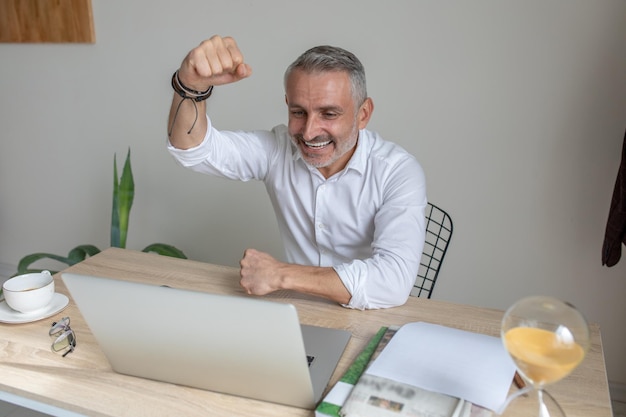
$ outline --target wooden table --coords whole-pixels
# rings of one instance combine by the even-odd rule
[[[62,410],[92,416],[251,416],[314,416],[311,411],[121,375],[113,372],[72,299],[64,311],[51,318],[28,324],[0,324],[0,390],[9,396],[52,406],[52,413],[63,414]],[[276,301],[294,303],[302,323],[350,330],[352,337],[330,383],[335,383],[380,327],[418,321],[430,322],[498,337],[502,311],[412,297],[404,306],[385,310],[353,311],[321,299],[290,292],[279,292],[266,297]],[[247,296],[239,286],[239,269],[112,248],[67,269],[71,272],[160,284],[209,292]],[[599,328],[592,324],[592,344],[586,359],[573,374],[551,387],[550,391],[559,401],[569,417],[612,417],[607,378]],[[51,341],[47,334],[51,322],[68,315],[78,340],[77,350],[64,358],[50,351]],[[55,277],[58,292],[69,295],[58,273]]]

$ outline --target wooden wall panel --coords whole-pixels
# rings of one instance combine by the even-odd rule
[[[0,42],[23,43],[62,43],[66,42],[81,43],[95,43],[95,37],[91,0],[0,0]]]

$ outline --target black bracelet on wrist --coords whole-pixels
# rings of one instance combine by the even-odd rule
[[[211,95],[213,90],[213,86],[211,86],[205,91],[198,91],[188,88],[179,80],[178,70],[174,72],[171,81],[171,85],[174,90],[182,99],[178,104],[170,125],[168,129],[168,137],[171,137],[176,120],[181,106],[184,101],[188,99],[192,101],[195,111],[195,118],[190,128],[186,134],[190,134],[195,126],[198,118],[198,110],[196,102],[200,102],[208,99]]]
[[[194,90],[185,86],[180,80],[178,74],[178,70],[173,73],[171,83],[172,87],[176,93],[184,99],[190,99],[196,102],[203,101],[207,99],[211,96],[213,90],[213,86],[211,86],[205,91],[200,91]]]

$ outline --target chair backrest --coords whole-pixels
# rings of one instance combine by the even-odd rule
[[[432,293],[453,232],[453,226],[451,218],[445,211],[429,202],[425,210],[426,220],[426,234],[424,247],[417,278],[411,293],[412,296],[431,298]]]

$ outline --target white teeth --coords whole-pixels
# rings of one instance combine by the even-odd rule
[[[331,141],[328,141],[324,142],[305,142],[305,143],[308,147],[317,148],[321,148],[331,143]]]

